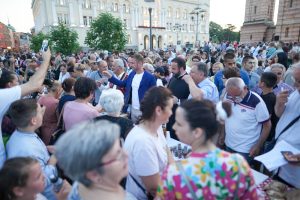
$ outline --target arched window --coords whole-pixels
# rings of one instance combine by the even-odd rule
[[[126,11],[126,4],[123,4],[123,13],[127,12]]]
[[[289,28],[288,26],[285,30],[285,37],[288,37],[289,35]]]

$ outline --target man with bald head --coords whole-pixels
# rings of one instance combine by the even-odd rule
[[[113,72],[109,70],[108,70],[108,66],[106,61],[102,60],[98,62],[97,61],[98,70],[95,71],[91,73],[90,78],[97,82],[96,83],[98,87],[95,92],[94,103],[97,104],[98,104],[101,94],[103,90],[109,88],[108,79],[108,77],[102,73],[104,72],[102,71],[107,71],[112,75],[113,75]]]
[[[230,102],[232,105],[232,114],[230,118],[226,119],[225,124],[225,140],[226,150],[230,152],[237,153],[241,154],[248,162],[251,166],[253,163],[253,158],[260,154],[265,141],[269,134],[271,127],[270,117],[266,106],[264,102],[259,95],[249,90],[242,79],[236,77],[234,78],[229,78],[227,81],[225,86],[226,90],[224,100]],[[221,136],[219,141],[221,144],[225,141],[220,141],[223,139],[224,135]]]

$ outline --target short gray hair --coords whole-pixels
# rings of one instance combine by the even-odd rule
[[[99,168],[103,157],[106,155],[113,146],[116,141],[120,136],[120,127],[116,124],[103,120],[95,121],[81,123],[65,133],[61,137],[55,145],[55,155],[58,161],[59,166],[63,169],[67,176],[69,176],[73,181],[78,181],[88,187],[93,183],[89,180],[86,176],[87,171],[96,170],[100,174],[104,173],[103,168]]]
[[[195,63],[192,65],[197,66],[197,70],[200,72],[204,72],[203,73],[206,78],[208,75],[208,73],[207,64],[202,62],[197,62],[199,63]]]
[[[143,66],[143,68],[147,71],[151,73],[154,73],[154,69],[153,65],[148,63],[144,63]]]
[[[114,62],[118,65],[116,66],[120,67],[124,69],[124,63],[122,59],[115,59]]]
[[[108,114],[119,114],[121,111],[124,104],[124,97],[123,93],[119,90],[113,89],[108,89],[102,91],[99,101],[99,103]]]
[[[286,70],[285,66],[279,63],[274,63],[276,64],[272,64],[270,67],[270,71],[271,70],[275,68],[281,68],[284,74]]]
[[[242,79],[238,77],[234,77],[230,78],[227,80],[225,85],[226,89],[233,87],[236,87],[240,89],[241,90],[243,90],[245,88],[245,84],[243,80],[244,79]]]

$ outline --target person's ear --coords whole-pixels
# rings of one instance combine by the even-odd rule
[[[24,189],[22,187],[16,186],[18,187],[14,187],[12,190],[15,196],[18,197],[18,198],[23,196],[24,194]]]
[[[160,106],[157,106],[155,109],[156,114],[159,116],[161,115],[163,110],[162,109]]]
[[[86,174],[85,174],[87,179],[88,179],[93,183],[100,183],[101,181],[101,177],[97,171],[96,170],[93,170],[86,172]]]
[[[195,139],[199,139],[199,138],[203,137],[204,132],[203,129],[199,128],[197,128],[192,131],[194,132],[192,132],[195,138]]]

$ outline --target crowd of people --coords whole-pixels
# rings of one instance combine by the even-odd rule
[[[205,43],[202,48],[193,50],[184,48],[177,52],[173,49],[136,52],[92,52],[66,56],[59,54],[51,55],[50,49],[44,52],[23,54],[0,54],[0,119],[1,124],[0,157],[0,199],[92,200],[101,198],[106,199],[239,199],[260,199],[251,169],[259,170],[291,188],[300,189],[300,154],[291,156],[296,162],[286,164],[271,173],[253,158],[271,150],[276,142],[285,141],[300,151],[300,139],[297,134],[300,129],[300,47],[298,43],[286,44],[282,42],[258,43],[247,45],[235,43],[223,42],[219,44]],[[168,145],[168,134],[173,139],[181,142],[191,147],[191,153],[184,159],[176,161]]]

